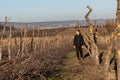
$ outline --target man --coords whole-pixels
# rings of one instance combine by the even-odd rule
[[[75,46],[73,46],[76,50],[77,59],[80,60],[84,59],[83,55],[83,51],[82,47],[83,49],[85,45],[86,49],[87,47],[84,41],[83,37],[80,32],[80,30],[76,30],[76,35],[74,37],[74,44],[73,45]]]

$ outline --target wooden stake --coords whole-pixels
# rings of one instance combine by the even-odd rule
[[[5,15],[5,20],[3,29],[1,38],[0,43],[0,60],[2,60],[2,56],[3,46],[3,40],[6,28],[7,18]]]
[[[33,48],[34,44],[33,46],[34,42],[34,28],[33,31],[31,41],[31,51],[33,51]]]
[[[0,60],[2,60],[2,40],[0,38]]]
[[[19,48],[17,56],[17,59],[20,55],[21,53],[22,55],[23,47],[23,40],[22,42],[23,31],[21,27],[21,32],[19,40]]]
[[[40,37],[40,30],[38,28],[38,37]]]
[[[8,51],[8,57],[10,61],[11,59],[11,43],[12,31],[12,26],[10,26],[10,34],[9,38]]]

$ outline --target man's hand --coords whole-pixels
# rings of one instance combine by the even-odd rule
[[[85,48],[84,44],[82,47],[83,48]]]
[[[73,46],[74,50],[76,47],[77,46]]]

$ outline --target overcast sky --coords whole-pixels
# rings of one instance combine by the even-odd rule
[[[30,22],[49,21],[53,21],[70,20],[83,20],[86,13],[87,13],[88,9],[85,7],[88,5],[90,5],[94,10],[90,17],[92,19],[106,19],[115,18],[116,12],[116,1],[118,0],[0,0],[0,21],[4,20],[4,16],[12,17],[10,19],[10,21],[18,22],[21,21]]]

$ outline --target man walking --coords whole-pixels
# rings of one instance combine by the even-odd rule
[[[84,59],[83,53],[83,49],[84,45],[87,49],[87,47],[85,43],[82,35],[81,34],[80,30],[76,30],[76,35],[74,37],[74,42],[73,46],[76,50],[76,55],[78,60],[80,60]]]

